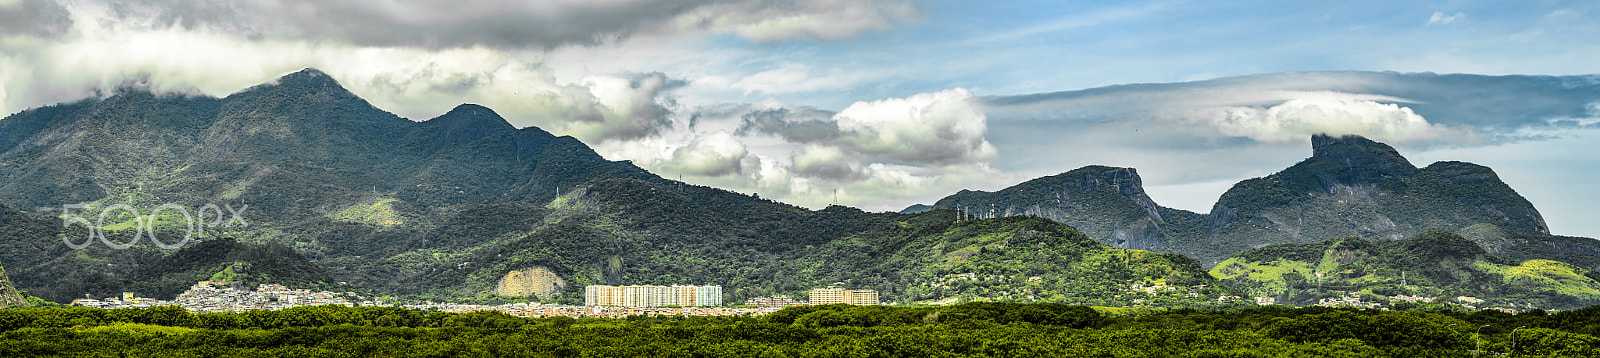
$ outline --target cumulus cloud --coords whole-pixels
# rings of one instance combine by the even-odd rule
[[[661,97],[664,92],[683,86],[683,81],[671,79],[660,73],[651,73],[625,78],[610,76],[588,77],[576,84],[566,86],[562,94],[572,94],[565,97],[554,94],[540,99],[570,110],[566,118],[576,119],[558,123],[557,129],[591,142],[634,139],[652,135],[666,127],[671,127],[669,106],[675,105],[670,98]]]
[[[987,140],[987,117],[966,89],[957,88],[944,91],[919,94],[908,97],[856,102],[838,112],[827,111],[806,107],[792,107],[759,103],[745,108],[736,133],[743,135],[772,135],[792,143],[825,145],[844,149],[870,160],[880,160],[919,165],[939,165],[963,162],[983,162],[994,158],[997,150]]]
[[[682,174],[706,176],[723,176],[731,174],[737,174],[742,171],[741,162],[748,153],[744,144],[729,133],[720,131],[711,134],[699,136],[686,145],[673,151],[671,157],[671,162],[667,164],[673,171]]]
[[[1019,179],[989,167],[989,161],[996,156],[996,149],[987,142],[984,116],[966,90],[954,89],[899,98],[858,102],[838,112],[785,104],[771,99],[749,104],[700,106],[690,115],[673,116],[674,125],[653,136],[634,140],[604,142],[595,148],[610,159],[627,159],[658,174],[700,184],[711,185],[813,208],[834,204],[861,206],[870,210],[897,210],[912,202],[928,202],[964,188],[992,189]]]
[[[996,148],[984,138],[987,131],[986,115],[977,107],[969,91],[959,88],[939,92],[918,94],[910,97],[867,102],[858,102],[847,107],[834,116],[841,133],[838,142],[860,152],[909,163],[936,164],[989,161],[997,154]]]
[[[1445,14],[1445,13],[1436,11],[1432,14],[1427,22],[1427,25],[1440,25],[1449,24],[1464,18],[1465,14],[1461,12],[1457,12],[1453,14]]]
[[[1441,136],[1460,134],[1445,127],[1432,124],[1409,108],[1366,100],[1347,98],[1316,98],[1312,99],[1292,99],[1281,104],[1265,108],[1251,107],[1229,107],[1210,110],[1210,114],[1206,120],[1224,135],[1248,137],[1261,142],[1302,142],[1316,133],[1342,134],[1359,134],[1375,140],[1390,142],[1400,142],[1436,138]]]
[[[791,158],[793,171],[800,176],[827,180],[844,181],[860,180],[864,178],[862,165],[858,160],[849,157],[842,148],[816,145],[808,145],[794,152]]]
[[[739,116],[741,123],[738,134],[767,134],[779,136],[790,142],[801,143],[814,143],[837,139],[840,135],[838,124],[833,119],[834,112],[820,110],[807,107],[787,108],[783,107],[769,108],[756,107]]]

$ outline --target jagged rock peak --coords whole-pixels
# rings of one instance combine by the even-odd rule
[[[1385,178],[1410,174],[1419,170],[1392,147],[1357,135],[1332,136],[1325,134],[1312,135],[1313,156],[1307,162],[1315,163],[1311,168],[1325,189],[1332,190],[1332,184],[1359,185],[1367,185],[1382,182]]]
[[[1416,167],[1403,157],[1392,147],[1386,144],[1374,141],[1358,135],[1344,135],[1336,137],[1326,134],[1314,134],[1311,139],[1314,158],[1319,157],[1334,159],[1354,158],[1369,159],[1378,159],[1391,162],[1402,167],[1414,170]]]

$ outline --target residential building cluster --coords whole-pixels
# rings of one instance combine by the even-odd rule
[[[1351,307],[1374,308],[1382,308],[1382,304],[1377,302],[1363,302],[1361,296],[1356,292],[1348,292],[1336,297],[1326,298],[1321,298],[1316,305],[1326,307]]]
[[[668,306],[722,306],[722,290],[720,286],[713,285],[705,286],[663,286],[641,285],[613,286],[605,285],[590,285],[585,287],[585,306],[659,307]]]
[[[810,290],[809,297],[810,303],[816,305],[835,304],[839,303],[857,305],[880,305],[878,292],[874,290],[848,290],[840,288],[818,288]]]
[[[330,305],[352,306],[357,305],[336,293],[324,291],[316,292],[304,289],[290,289],[284,286],[275,284],[260,284],[255,291],[235,290],[221,282],[201,281],[169,302],[149,298],[137,297],[132,292],[125,292],[121,298],[116,297],[99,300],[88,298],[73,301],[72,305],[103,308],[146,307],[168,305],[179,306],[196,313],[229,311],[234,312],[263,309],[272,310],[301,306]],[[359,302],[363,305],[383,305],[383,301],[375,299]],[[354,297],[353,293],[346,294]]]
[[[771,313],[781,309],[776,307],[750,308],[718,307],[637,307],[547,305],[535,303],[519,303],[494,306],[455,304],[428,303],[417,305],[405,305],[410,309],[459,313],[465,313],[477,311],[497,311],[519,317],[551,317],[562,316],[576,318],[622,318],[639,315],[652,316],[735,316],[744,315],[757,316]]]
[[[788,296],[783,296],[760,297],[752,298],[746,301],[745,305],[759,307],[777,307],[802,306],[808,304],[804,301],[796,300]]]

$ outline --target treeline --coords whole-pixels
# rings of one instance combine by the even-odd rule
[[[971,303],[944,307],[902,307],[834,305],[795,307],[760,317],[690,317],[634,316],[620,319],[520,318],[497,312],[449,313],[416,311],[392,307],[315,306],[272,311],[192,314],[176,307],[104,310],[89,308],[36,308],[0,310],[0,356],[417,356],[421,357],[494,356],[879,356],[883,357],[996,356],[1194,356],[1198,357],[1389,356],[1443,357],[1472,356],[1475,349],[1490,354],[1591,357],[1600,353],[1600,307],[1549,314],[1539,310],[1515,315],[1490,310],[1470,313],[1267,307],[1225,311],[1171,310],[1130,315],[1106,314],[1089,307],[1052,304]]]

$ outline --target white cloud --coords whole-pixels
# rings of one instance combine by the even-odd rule
[[[748,152],[744,144],[727,132],[720,132],[699,136],[685,146],[679,148],[672,152],[671,163],[667,164],[677,173],[703,176],[722,176],[741,173],[741,162]]]
[[[997,153],[985,138],[985,115],[975,107],[971,94],[961,88],[900,98],[858,102],[838,113],[787,105],[772,99],[735,107],[713,106],[697,108],[695,128],[683,124],[687,116],[677,116],[671,128],[645,138],[604,142],[595,148],[610,159],[625,159],[666,177],[748,193],[816,209],[829,204],[855,205],[870,210],[897,210],[912,202],[930,202],[965,187],[990,189],[1015,182],[1015,177],[989,167],[988,163]]]
[[[843,180],[843,181],[858,180],[863,177],[863,168],[858,160],[851,158],[841,148],[811,144],[795,151],[791,159],[794,172],[799,175],[813,178]]]
[[[1313,98],[1309,99],[1293,99],[1268,108],[1248,107],[1228,107],[1209,110],[1206,120],[1224,135],[1248,137],[1261,142],[1303,142],[1313,134],[1324,133],[1337,135],[1354,134],[1385,142],[1401,142],[1439,138],[1443,136],[1462,134],[1442,126],[1432,124],[1406,107],[1353,98]]]
[[[1440,25],[1449,24],[1462,19],[1467,15],[1461,12],[1457,12],[1453,14],[1445,14],[1445,13],[1436,11],[1432,14],[1427,22],[1427,25]]]
[[[588,74],[568,81],[557,81],[554,65],[539,61],[543,55],[537,52],[511,52],[483,47],[472,47],[435,50],[400,47],[366,47],[336,43],[245,38],[221,31],[167,27],[156,28],[116,21],[111,9],[90,3],[71,8],[76,19],[69,34],[50,42],[27,36],[0,37],[0,112],[9,113],[40,105],[77,100],[97,90],[104,92],[130,79],[138,79],[157,91],[197,92],[221,96],[308,66],[328,72],[348,89],[382,108],[415,120],[429,119],[461,103],[478,103],[495,109],[518,127],[535,125],[560,135],[572,135],[590,143],[651,136],[670,126],[668,118],[675,103],[664,95],[684,83],[659,73]]]
[[[908,163],[929,164],[946,164],[964,162],[986,162],[997,155],[997,150],[984,138],[987,131],[987,117],[974,102],[971,93],[964,89],[957,88],[940,92],[919,94],[909,97],[866,102],[856,102],[833,116],[842,135],[837,142],[859,152]]]

